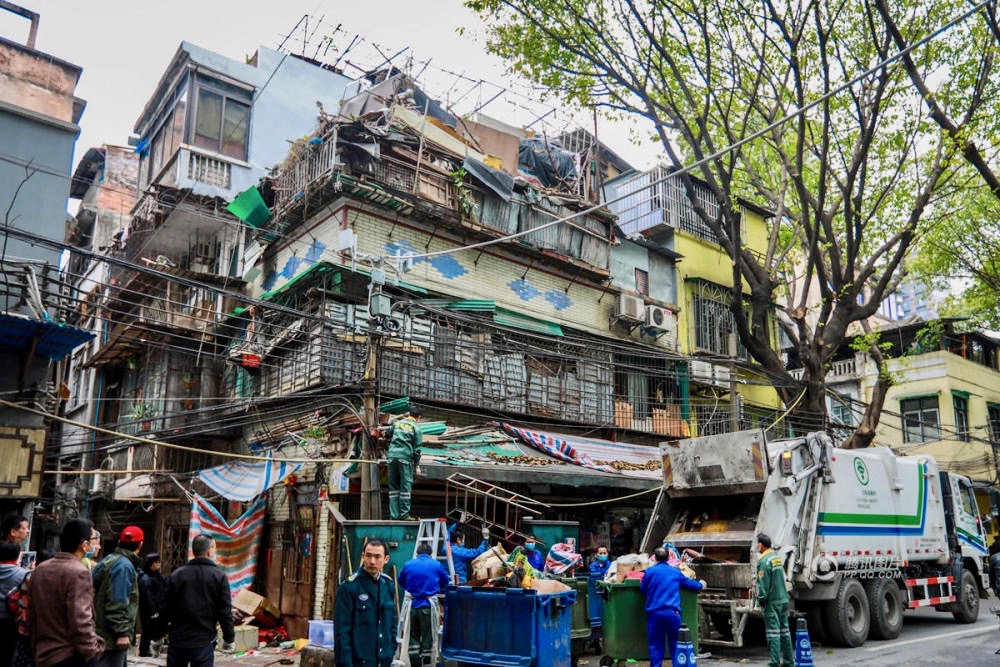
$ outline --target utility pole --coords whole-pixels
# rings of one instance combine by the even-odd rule
[[[360,513],[361,519],[377,520],[382,519],[379,470],[378,464],[374,462],[377,458],[375,442],[371,434],[378,426],[378,415],[377,392],[381,338],[378,333],[375,320],[370,320],[368,331],[368,355],[362,382],[362,393],[364,413],[364,436],[361,457],[366,462],[361,464],[361,504]]]
[[[737,376],[736,371],[737,349],[737,336],[735,332],[730,332],[728,337],[729,359],[729,379],[730,401],[730,429],[732,433],[740,430],[739,395],[737,391]]]

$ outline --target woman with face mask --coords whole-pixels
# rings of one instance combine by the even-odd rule
[[[100,560],[101,544],[101,535],[99,531],[94,530],[90,542],[90,551],[87,551],[81,561],[89,570],[92,570]]]

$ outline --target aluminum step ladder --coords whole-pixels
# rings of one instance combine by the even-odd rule
[[[411,594],[406,592],[399,614],[399,622],[397,636],[397,652],[390,667],[436,667],[440,661],[441,629],[441,619],[440,606],[436,598],[431,598],[431,624],[433,631],[433,638],[430,656],[421,656],[421,662],[418,666],[411,663],[409,657],[410,629],[410,612],[413,600]],[[414,548],[413,559],[418,556],[417,550],[423,543],[430,546],[432,556],[444,565],[451,583],[457,583],[452,553],[448,536],[447,519],[420,519]]]

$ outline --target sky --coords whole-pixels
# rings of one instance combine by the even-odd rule
[[[260,44],[275,48],[287,37],[286,48],[301,49],[306,30],[300,19],[309,14],[307,55],[314,53],[323,35],[333,35],[333,43],[344,49],[357,34],[364,38],[345,57],[363,64],[377,54],[373,45],[389,56],[408,46],[411,49],[394,62],[403,64],[410,55],[421,70],[429,94],[461,102],[486,101],[502,87],[526,92],[529,96],[505,95],[485,108],[485,113],[514,124],[528,124],[540,113],[530,100],[531,93],[505,75],[501,61],[486,53],[480,22],[459,0],[373,0],[357,2],[321,0],[285,0],[278,2],[219,0],[172,0],[154,3],[142,0],[93,0],[85,4],[66,0],[14,0],[21,5],[41,15],[35,48],[84,68],[75,94],[87,101],[76,151],[76,160],[91,146],[125,143],[143,107],[182,39],[237,60],[251,56]],[[639,169],[654,165],[657,153],[654,146],[636,146],[630,137],[643,127],[640,122],[600,122],[598,130],[601,140]],[[0,36],[23,43],[28,34],[28,22],[0,10]],[[591,130],[594,122],[588,113],[576,117]],[[346,67],[345,74],[356,77],[360,71]],[[477,79],[490,83],[476,86]]]

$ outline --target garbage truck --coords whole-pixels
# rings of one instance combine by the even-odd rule
[[[664,481],[642,544],[645,551],[667,542],[693,558],[692,566],[708,586],[699,596],[699,606],[719,636],[702,638],[702,643],[742,647],[748,622],[762,613],[756,601],[756,534],[767,533],[784,561],[786,582],[794,609],[805,614],[814,640],[855,648],[869,637],[891,639],[901,634],[904,611],[928,606],[951,615],[962,624],[977,620],[980,596],[986,596],[988,565],[986,539],[970,479],[942,471],[931,456],[899,456],[884,446],[850,450],[836,448],[825,433],[767,443],[764,432],[756,430],[661,443]]]

